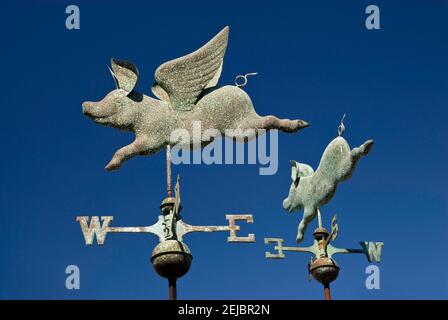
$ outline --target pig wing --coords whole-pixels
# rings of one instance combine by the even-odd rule
[[[152,87],[152,91],[159,99],[170,102],[171,106],[176,110],[185,111],[191,110],[196,103],[199,96],[204,89],[215,86],[219,79],[221,73],[223,60],[228,41],[229,27],[224,27],[216,36],[203,46],[194,52],[182,57],[167,62],[158,67],[155,73],[155,78],[156,82]]]

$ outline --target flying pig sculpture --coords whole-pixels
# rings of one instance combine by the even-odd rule
[[[349,179],[353,172],[357,162],[361,157],[367,155],[373,146],[373,140],[369,140],[360,146],[351,150],[347,142],[343,137],[339,136],[332,141],[326,148],[316,171],[315,172],[311,166],[292,161],[292,182],[288,196],[283,202],[283,208],[289,212],[293,212],[299,210],[304,210],[303,217],[298,227],[298,231],[296,240],[298,243],[302,241],[308,224],[315,218],[320,207],[328,203],[332,198],[336,191],[337,186],[339,182]]]
[[[249,96],[239,86],[228,86],[218,87],[217,83],[221,73],[224,55],[227,47],[229,28],[226,27],[201,48],[192,53],[165,63],[158,67],[155,73],[155,83],[151,90],[158,100],[134,91],[138,76],[137,68],[130,62],[111,59],[111,72],[118,88],[112,91],[100,102],[84,102],[82,106],[84,114],[100,124],[134,132],[135,140],[130,144],[118,150],[105,168],[109,170],[118,169],[123,162],[137,155],[152,155],[165,146],[178,143],[204,146],[208,141],[193,141],[193,122],[200,121],[201,133],[208,129],[215,129],[216,134],[225,135],[226,128],[240,131],[242,136],[232,135],[232,138],[245,142],[257,136],[259,129],[278,129],[285,132],[295,132],[309,125],[303,120],[280,119],[271,115],[267,116],[259,116],[255,111]],[[180,141],[171,134],[177,129],[185,129],[190,135],[189,141]],[[253,135],[247,135],[247,129],[252,129]]]

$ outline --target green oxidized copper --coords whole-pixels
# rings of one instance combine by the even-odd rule
[[[246,142],[258,135],[260,130],[278,129],[287,132],[295,132],[309,125],[304,120],[279,119],[273,116],[259,116],[255,111],[250,97],[241,89],[241,85],[227,85],[220,88],[217,84],[221,73],[224,55],[227,47],[229,28],[226,27],[201,48],[185,56],[167,62],[158,67],[155,73],[155,83],[151,89],[157,99],[138,93],[135,89],[139,74],[137,69],[131,62],[111,59],[112,68],[111,72],[118,88],[112,91],[100,102],[83,102],[83,113],[100,124],[134,132],[135,140],[130,144],[118,150],[105,168],[109,170],[118,169],[123,162],[137,155],[152,155],[165,146],[178,144],[182,145],[203,146],[211,142],[216,135],[227,135],[226,130],[241,130],[232,132],[231,138]],[[179,137],[173,134],[177,130],[186,130],[189,134],[188,140],[179,141]],[[200,122],[201,136],[193,135],[194,122]],[[202,134],[206,129],[209,133],[204,142]],[[214,129],[214,135],[210,138],[210,129]]]
[[[288,197],[283,201],[283,208],[289,212],[293,212],[299,210],[304,210],[303,217],[298,227],[298,231],[296,239],[298,243],[302,241],[308,224],[316,217],[320,207],[328,203],[335,194],[338,183],[349,179],[353,173],[358,160],[369,153],[373,145],[373,140],[368,140],[360,146],[351,150],[348,143],[342,136],[338,136],[326,147],[318,167],[315,172],[311,166],[294,161],[291,161],[292,168],[291,172],[292,183],[290,188]]]

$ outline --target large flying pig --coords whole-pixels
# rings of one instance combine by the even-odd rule
[[[373,140],[369,140],[360,146],[351,150],[347,142],[343,137],[339,136],[332,141],[326,148],[316,171],[313,170],[311,166],[292,161],[292,182],[288,196],[283,202],[283,208],[289,212],[293,212],[299,210],[304,210],[303,217],[298,227],[298,231],[296,239],[298,243],[302,241],[308,224],[315,218],[320,207],[328,203],[332,198],[336,191],[337,186],[339,182],[349,179],[353,172],[357,162],[361,157],[367,155],[373,146]]]
[[[225,135],[226,129],[241,129],[241,137],[237,134],[231,136],[241,141],[247,141],[257,136],[259,129],[277,129],[287,132],[295,132],[309,125],[303,120],[280,119],[274,116],[259,116],[255,111],[249,96],[237,86],[229,85],[218,88],[217,84],[221,73],[224,55],[227,47],[229,28],[226,27],[201,48],[192,53],[165,63],[158,67],[155,73],[155,83],[151,90],[158,100],[134,91],[138,76],[137,68],[130,62],[111,59],[112,72],[117,88],[106,95],[104,99],[98,102],[84,102],[82,106],[84,114],[100,124],[135,132],[135,140],[130,144],[118,150],[105,168],[109,170],[118,169],[124,161],[136,155],[152,155],[166,145],[173,145],[180,141],[171,135],[175,129],[186,129],[190,135],[188,144],[197,145],[193,139],[193,122],[200,121],[201,133],[208,129],[216,129],[217,134]],[[246,136],[246,129],[254,129],[252,135]],[[205,145],[208,141],[199,140],[200,145]]]

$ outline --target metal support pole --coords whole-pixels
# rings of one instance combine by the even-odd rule
[[[169,300],[177,300],[177,281],[174,277],[174,279],[168,279],[169,287]]]
[[[324,288],[325,300],[331,300],[330,284],[327,282],[324,283]]]
[[[167,189],[168,197],[172,197],[171,177],[171,149],[170,145],[167,145],[166,148],[166,164],[167,182]]]
[[[318,225],[319,228],[322,228],[322,218],[321,213],[319,209],[317,209]]]

